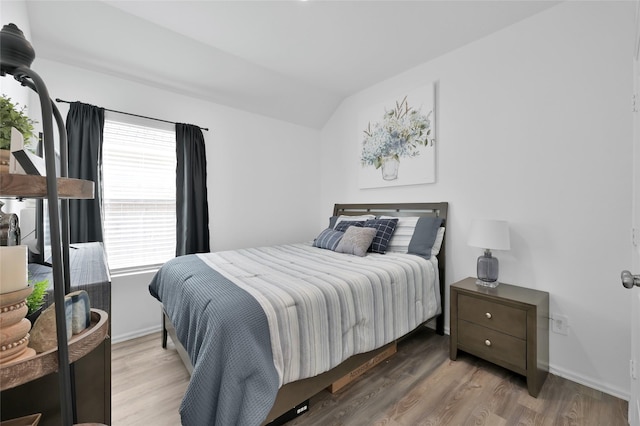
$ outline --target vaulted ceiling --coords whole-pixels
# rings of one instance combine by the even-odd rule
[[[31,1],[27,2],[33,44],[39,57],[109,74],[312,128],[321,128],[343,99],[363,89],[467,44],[555,5],[558,1],[331,1],[327,0],[283,1]]]

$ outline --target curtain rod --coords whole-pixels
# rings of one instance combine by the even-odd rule
[[[114,110],[106,108],[102,108],[106,111],[137,117],[152,120],[168,123],[173,124],[178,124],[178,123],[162,119],[135,114],[121,111]],[[70,104],[73,102],[69,101],[63,100],[59,98],[55,98],[56,102],[66,103]],[[195,126],[202,130],[209,131],[209,129],[198,126]]]

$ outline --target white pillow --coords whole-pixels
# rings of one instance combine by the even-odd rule
[[[419,217],[404,217],[384,216],[380,216],[379,219],[384,219],[399,218],[398,222],[389,244],[386,251],[400,253],[407,253],[409,244],[413,235]]]
[[[437,232],[437,234],[431,252],[432,256],[436,256],[439,254],[443,240],[445,231],[445,227],[440,226]]]
[[[339,215],[334,225],[334,229],[339,222],[344,221],[365,221],[371,219],[375,219],[375,215],[363,215],[357,216],[343,215]]]
[[[399,221],[395,231],[387,248],[387,251],[399,253],[407,253],[409,244],[413,235],[419,217],[398,217]],[[431,252],[432,256],[436,256],[439,254],[444,237],[445,227],[440,227],[437,232],[433,247]],[[393,216],[379,216],[383,219],[394,218]]]

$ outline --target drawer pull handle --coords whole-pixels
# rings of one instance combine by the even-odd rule
[[[486,341],[485,339],[485,345],[489,347],[493,344],[491,342],[488,338]]]
[[[492,314],[490,312],[486,312],[488,313],[485,313],[485,315],[487,319],[491,319],[492,318]]]

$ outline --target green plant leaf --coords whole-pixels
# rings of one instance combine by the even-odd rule
[[[45,279],[34,283],[30,282],[30,284],[33,284],[33,290],[31,294],[27,297],[26,302],[28,309],[28,315],[29,315],[35,312],[44,304],[45,300],[46,292],[49,284],[48,279]]]
[[[25,145],[29,145],[34,136],[34,126],[37,122],[33,120],[27,115],[25,105],[18,109],[18,104],[13,104],[10,98],[3,94],[0,98],[0,149],[10,149],[11,128],[14,127],[23,135]]]

